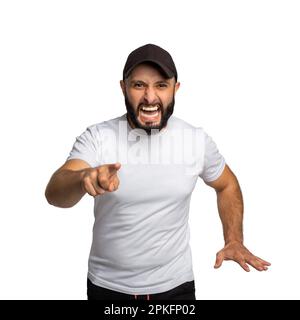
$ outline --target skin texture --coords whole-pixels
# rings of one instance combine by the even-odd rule
[[[225,244],[224,248],[217,253],[214,267],[219,268],[224,260],[232,260],[238,263],[245,271],[249,272],[250,270],[249,265],[260,271],[266,271],[271,264],[268,262],[252,254],[243,244],[243,232],[242,228],[243,218],[243,202],[242,193],[237,178],[231,170],[227,164],[224,170],[220,177],[216,181],[205,183],[216,190],[218,209],[223,228]]]
[[[163,117],[174,100],[175,95],[181,84],[174,79],[176,78],[166,79],[158,69],[148,64],[140,64],[133,70],[128,79],[120,81],[121,88],[124,96],[127,101],[126,107],[130,106],[133,118],[127,117],[129,123],[132,128],[140,127],[146,130],[148,134],[151,133],[151,129],[161,129],[163,126]],[[234,174],[227,164],[222,174],[216,181],[206,183],[216,191],[219,215],[222,223],[225,245],[217,254],[215,264],[215,268],[219,268],[224,260],[232,260],[236,262],[246,271],[250,271],[249,265],[260,271],[267,270],[270,263],[252,254],[243,244],[243,232],[242,228],[243,218],[243,200],[241,190],[237,179]],[[66,208],[74,206],[87,193],[93,197],[100,196],[106,192],[113,192],[118,189],[119,184],[118,171],[121,167],[120,163],[109,164],[100,166],[96,168],[91,168],[84,160],[74,159],[68,161],[57,170],[52,176],[47,186],[45,193],[46,198],[49,203],[54,206]],[[156,121],[145,121],[146,118],[141,116],[141,106],[154,106],[159,104],[161,112]]]
[[[68,161],[53,174],[46,188],[45,195],[49,204],[59,207],[68,208],[73,206],[87,193],[93,197],[104,194],[106,192],[112,192],[118,189],[119,183],[117,172],[122,165],[119,163],[103,165],[92,169],[85,161],[77,159],[68,160]]]

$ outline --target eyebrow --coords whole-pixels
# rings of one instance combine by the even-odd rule
[[[167,80],[160,80],[155,82],[155,84],[164,83],[170,84],[170,83],[169,79],[165,79]],[[134,79],[130,81],[131,84],[139,82],[144,83],[145,83],[144,81],[136,79]]]

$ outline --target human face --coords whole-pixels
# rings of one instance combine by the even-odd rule
[[[175,102],[175,94],[181,84],[175,82],[175,78],[167,79],[161,74],[159,70],[152,65],[148,64],[140,64],[134,69],[126,80],[120,82],[123,93],[125,98],[125,102],[127,110],[127,117],[131,127],[144,129],[148,134],[151,133],[151,129],[161,129],[166,126],[168,120],[172,113]]]

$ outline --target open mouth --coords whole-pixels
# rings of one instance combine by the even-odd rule
[[[161,117],[161,110],[160,105],[156,104],[158,105],[152,106],[141,106],[141,108],[139,110],[139,118],[140,122],[141,122],[148,125],[149,124],[155,125],[160,123]]]

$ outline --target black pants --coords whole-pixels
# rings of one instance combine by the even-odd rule
[[[194,281],[186,282],[168,291],[160,293],[144,295],[137,295],[127,294],[111,290],[98,286],[94,284],[88,279],[87,284],[87,290],[88,300],[196,300],[195,294],[195,290]]]

